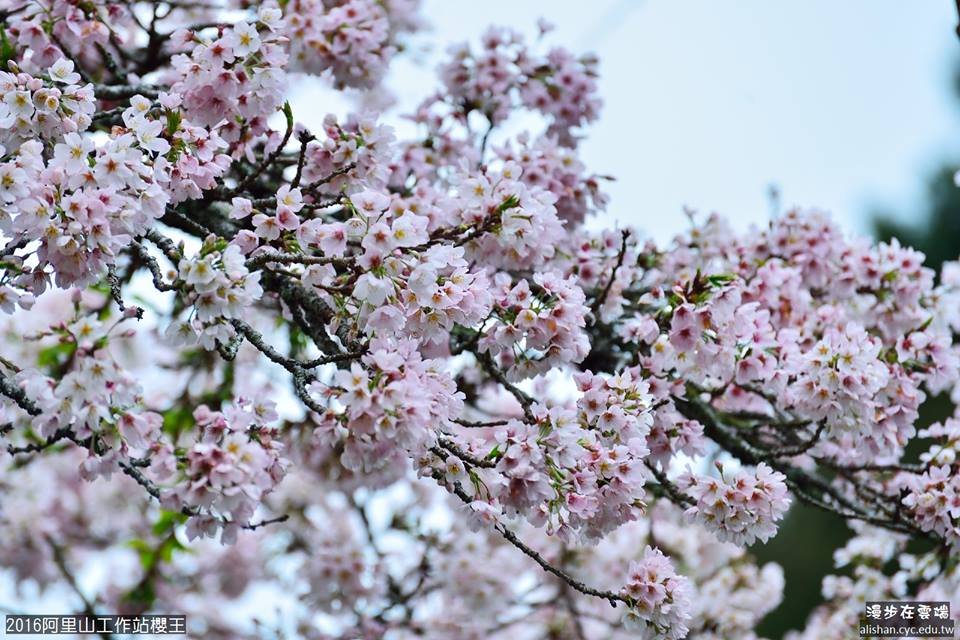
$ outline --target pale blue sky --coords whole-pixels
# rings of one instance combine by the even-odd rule
[[[918,210],[924,171],[942,157],[959,155],[960,116],[949,93],[951,63],[960,57],[960,42],[955,35],[956,11],[952,0],[629,0],[481,1],[425,0],[424,11],[434,30],[425,40],[437,44],[435,53],[421,57],[420,67],[405,59],[395,66],[391,83],[401,95],[401,105],[412,104],[434,85],[433,69],[446,44],[469,39],[475,42],[487,24],[504,24],[532,34],[541,14],[558,27],[548,41],[601,56],[601,95],[605,102],[601,120],[593,125],[581,152],[591,169],[619,177],[608,189],[613,197],[610,217],[641,227],[662,240],[685,226],[681,206],[720,212],[742,223],[765,220],[769,213],[767,189],[773,182],[780,187],[783,205],[819,206],[830,211],[849,231],[866,231],[864,215],[872,203],[889,203],[903,211]]]

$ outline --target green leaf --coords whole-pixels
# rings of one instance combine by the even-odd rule
[[[185,548],[173,534],[166,538],[158,550],[158,555],[161,561],[165,563],[171,562],[174,552],[185,549]]]
[[[166,109],[167,127],[167,131],[168,135],[173,136],[179,129],[182,121],[182,117],[179,111],[177,111],[170,109]]]
[[[0,69],[7,70],[9,61],[15,58],[16,52],[16,48],[10,42],[7,36],[5,29],[0,29]]]
[[[502,213],[508,210],[519,206],[519,198],[515,195],[510,195],[504,200],[498,208],[498,212]]]
[[[144,570],[148,570],[155,562],[155,551],[147,542],[141,539],[133,539],[126,544],[137,552],[140,563]]]
[[[72,341],[65,341],[41,350],[37,358],[37,363],[39,367],[45,369],[52,374],[58,374],[57,370],[72,357],[76,350],[76,344]]]
[[[172,533],[176,526],[185,522],[188,517],[181,513],[163,509],[157,521],[152,528],[153,533],[158,536]]]
[[[192,412],[189,408],[176,406],[163,413],[163,431],[172,436],[174,440],[183,432],[192,428],[194,424]]]
[[[718,274],[716,275],[712,275],[708,277],[708,282],[712,285],[716,287],[734,280],[734,276],[729,274]]]
[[[126,595],[124,599],[130,603],[143,606],[144,608],[148,608],[155,602],[156,595],[151,581],[147,581],[138,585]]]

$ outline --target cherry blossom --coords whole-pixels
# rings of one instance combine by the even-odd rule
[[[289,17],[286,32],[291,41],[293,57],[299,67],[308,72],[318,74],[329,70],[337,86],[370,87],[377,84],[383,77],[390,61],[397,51],[396,34],[418,27],[419,21],[415,13],[418,2],[409,0],[395,0],[391,2],[375,2],[367,0],[296,0],[288,7]]]
[[[687,515],[710,529],[715,530],[719,539],[742,545],[751,545],[757,540],[765,542],[776,533],[776,522],[782,518],[790,503],[784,475],[761,463],[753,473],[742,471],[729,477],[712,478],[686,474],[680,480],[680,486],[688,491],[696,503],[687,510]]]
[[[854,536],[833,554],[837,571],[823,580],[822,603],[791,639],[849,637],[868,599],[958,600],[960,415],[928,425],[921,415],[933,397],[960,403],[960,262],[936,272],[910,247],[850,236],[820,210],[794,209],[749,230],[688,210],[689,229],[666,243],[646,238],[642,214],[634,226],[606,225],[598,214],[617,211],[577,146],[600,111],[597,58],[552,45],[548,22],[530,42],[512,28],[489,28],[475,45],[456,45],[443,54],[434,89],[405,114],[392,108],[390,63],[421,46],[413,35],[425,25],[416,0],[294,0],[280,3],[3,3],[5,71],[0,72],[0,408],[0,556],[14,585],[83,595],[76,612],[185,613],[204,638],[509,638],[756,637],[761,621],[784,600],[784,571],[775,563],[759,564],[750,547],[778,534],[793,503],[827,511],[849,524]],[[265,593],[276,599],[285,621],[230,615]],[[301,84],[323,93],[322,111],[296,99]],[[95,564],[96,581],[79,586],[76,577]]]
[[[624,618],[624,623],[627,628],[637,628],[665,638],[682,638],[687,635],[688,629],[685,624],[689,616],[688,588],[686,579],[676,574],[668,559],[658,550],[647,546],[644,551],[642,559],[631,564],[628,570],[629,580],[623,590],[634,603]]]

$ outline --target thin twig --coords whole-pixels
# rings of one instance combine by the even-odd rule
[[[533,560],[544,570],[558,577],[571,587],[582,594],[596,597],[606,600],[614,607],[620,602],[632,606],[631,600],[622,594],[593,588],[574,578],[563,570],[554,566],[539,553],[526,544],[511,530],[502,523],[496,523],[493,528],[507,541]],[[452,492],[465,503],[469,505],[473,500],[458,484],[454,484]],[[438,481],[443,482],[443,477],[434,474]]]
[[[306,153],[309,143],[315,139],[315,137],[307,131],[303,131],[299,136],[300,148],[297,161],[297,166],[295,175],[291,183],[291,188],[295,188],[299,187],[302,177],[303,169],[305,165]]]
[[[293,132],[294,124],[293,118],[289,103],[285,103],[283,107],[283,112],[286,117],[286,127],[285,132],[281,141],[274,151],[265,157],[257,167],[248,175],[243,179],[233,191],[235,195],[243,192],[280,156],[291,137]]]
[[[87,597],[80,588],[78,582],[67,564],[63,548],[54,541],[50,534],[43,536],[51,549],[55,564],[66,581],[78,596],[83,604],[84,613],[90,617],[96,617],[96,613],[94,605]],[[113,638],[112,634],[104,632],[97,632],[97,635],[106,640]]]
[[[508,381],[504,373],[495,363],[489,353],[473,351],[483,369],[517,399],[521,406],[526,421],[531,424],[535,424],[536,420],[531,407],[534,402],[533,398]]]
[[[659,469],[652,462],[646,461],[644,463],[657,480],[660,485],[671,501],[680,506],[691,506],[695,504],[695,500],[691,497],[685,494],[672,482],[668,478],[665,472]]]
[[[594,301],[591,306],[591,310],[595,318],[598,314],[600,308],[604,303],[608,297],[616,278],[617,272],[623,264],[627,248],[628,240],[630,233],[630,229],[624,229],[622,232],[621,246],[617,256],[617,260],[613,267],[608,281],[600,294]]]
[[[438,440],[438,445],[467,463],[474,467],[493,468],[497,467],[497,462],[493,460],[488,460],[479,458],[463,449],[451,440],[447,438],[441,437]]]

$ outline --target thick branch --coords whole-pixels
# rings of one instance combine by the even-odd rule
[[[31,399],[27,397],[26,393],[21,389],[10,379],[0,374],[0,392],[15,402],[21,408],[29,414],[33,416],[41,415],[42,411]]]
[[[912,524],[899,519],[889,519],[876,516],[862,505],[855,503],[840,493],[825,480],[813,474],[783,463],[774,452],[758,449],[741,439],[723,425],[710,405],[700,400],[674,397],[674,401],[681,414],[702,424],[707,435],[722,447],[748,464],[766,463],[786,476],[786,483],[793,493],[804,502],[845,518],[861,520],[890,530],[909,533],[923,537],[936,537],[932,534],[922,531]],[[826,499],[815,497],[810,491],[817,491],[837,504],[832,506]]]

